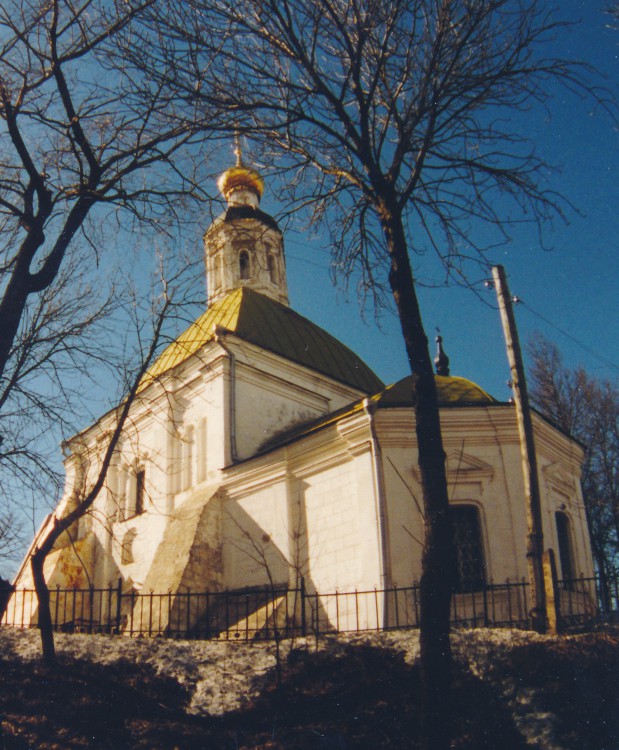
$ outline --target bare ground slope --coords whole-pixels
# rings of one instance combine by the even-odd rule
[[[1,629],[0,634],[0,750],[89,748],[182,750],[221,749],[271,750],[417,748],[418,638],[414,631],[287,641],[280,644],[208,643],[70,635],[58,636],[59,668],[50,672],[39,663],[37,633]],[[616,750],[619,746],[619,636],[608,633],[552,638],[510,630],[456,631],[453,640],[457,660],[453,712],[453,749]]]

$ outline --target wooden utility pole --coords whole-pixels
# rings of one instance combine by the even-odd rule
[[[493,276],[506,343],[508,359],[510,365],[521,452],[527,522],[527,557],[529,569],[532,628],[539,633],[546,633],[547,615],[543,562],[543,538],[540,496],[537,465],[531,414],[519,340],[514,317],[511,298],[506,279],[504,268],[499,265],[493,267]]]

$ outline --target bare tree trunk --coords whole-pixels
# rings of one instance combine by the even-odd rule
[[[13,273],[6,289],[5,293],[0,301],[0,375],[4,373],[15,341],[30,292],[28,281],[28,271],[17,268]]]
[[[599,593],[602,607],[602,611],[604,614],[611,612],[612,608],[609,582],[606,569],[604,564],[605,560],[599,556],[596,555],[596,560],[598,568],[599,582]]]
[[[170,297],[166,288],[164,303],[155,323],[153,335],[148,351],[135,375],[132,386],[121,406],[117,421],[101,461],[98,475],[92,486],[81,499],[77,496],[75,508],[61,517],[53,516],[52,526],[38,544],[31,557],[31,565],[39,609],[39,626],[41,635],[43,658],[46,663],[53,664],[55,660],[53,628],[49,603],[49,592],[44,575],[44,564],[47,556],[63,533],[71,528],[92,506],[104,484],[111,461],[129,413],[134,403],[143,378],[153,359],[160,340],[161,330],[171,305]]]
[[[51,618],[49,590],[46,583],[43,569],[47,551],[37,549],[31,557],[31,566],[37,598],[38,606],[38,621],[41,639],[43,660],[46,664],[51,665],[55,664],[56,658],[52,618]]]
[[[421,611],[420,624],[421,714],[421,739],[423,750],[442,750],[449,747],[451,710],[450,705],[452,662],[449,634],[450,628],[450,607],[454,575],[454,554],[448,507],[448,492],[436,386],[428,344],[415,291],[404,229],[399,211],[388,210],[382,215],[382,224],[387,238],[391,262],[389,281],[396,304],[413,378],[413,395],[424,513],[424,542],[420,588]]]

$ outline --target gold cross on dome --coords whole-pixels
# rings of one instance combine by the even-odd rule
[[[240,135],[238,130],[235,131],[234,141],[235,145],[234,152],[236,155],[236,166],[241,168],[242,164],[242,152],[240,139]]]

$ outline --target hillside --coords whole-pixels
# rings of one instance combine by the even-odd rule
[[[1,750],[92,748],[171,750],[225,749],[270,750],[416,748],[417,667],[418,637],[415,631],[306,639],[281,643],[279,663],[275,644],[218,643],[117,638],[101,636],[58,635],[60,669],[49,672],[38,661],[38,633],[1,629],[0,634]],[[619,637],[603,633],[555,638],[508,630],[456,631],[453,641],[458,664],[454,705],[454,749],[616,750],[619,745]]]

